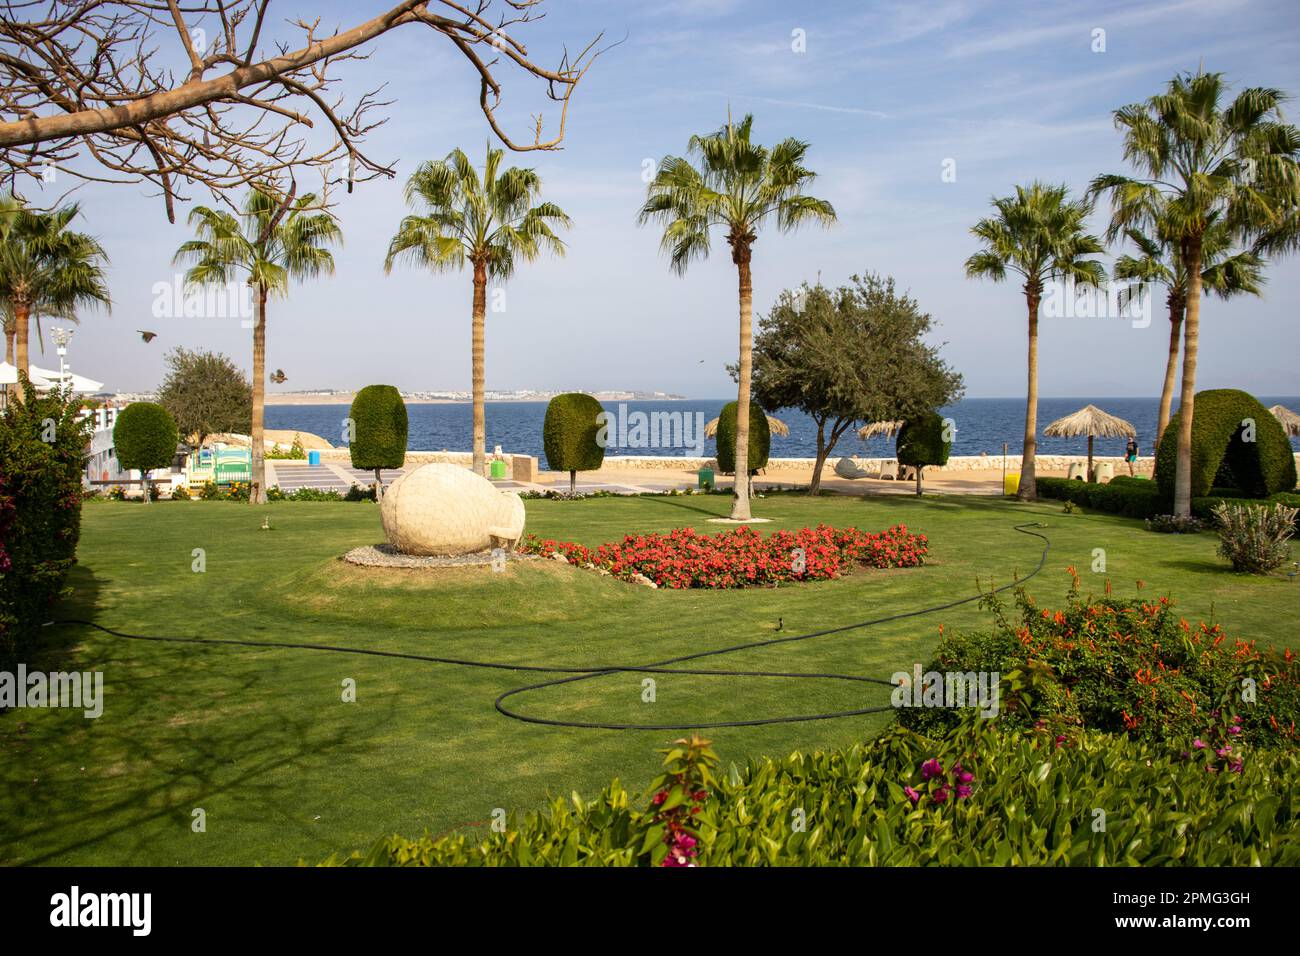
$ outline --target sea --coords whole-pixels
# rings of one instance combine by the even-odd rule
[[[716,452],[714,439],[699,440],[699,425],[717,417],[728,398],[652,401],[604,402],[604,408],[611,414],[607,454],[647,456],[711,456]],[[1021,454],[1026,400],[1022,398],[967,398],[939,412],[953,420],[956,429],[951,455],[1002,455],[1005,443],[1009,455]],[[1136,426],[1141,454],[1150,454],[1158,416],[1158,398],[1040,398],[1038,412],[1039,454],[1086,454],[1086,438],[1047,438],[1041,433],[1048,424],[1091,403]],[[408,449],[420,451],[468,451],[472,444],[471,406],[467,403],[423,404],[408,404]],[[497,445],[506,453],[532,455],[544,460],[542,428],[547,402],[488,402],[486,406],[487,448],[490,454]],[[350,408],[347,404],[266,406],[266,428],[312,432],[337,445],[343,445],[342,426]],[[816,455],[816,424],[802,412],[786,409],[773,414],[789,426],[789,436],[772,435],[772,458],[810,458]],[[833,454],[872,457],[893,457],[894,440],[881,437],[861,441],[852,430],[839,441]],[[643,413],[647,424],[655,412],[681,415],[681,424],[652,430],[638,438],[636,413]],[[1096,439],[1095,455],[1116,456],[1123,454],[1125,439]],[[1266,408],[1278,403],[1300,412],[1300,396],[1260,396]],[[1291,438],[1292,447],[1300,452],[1300,438]],[[662,434],[664,439],[653,448],[648,443]]]

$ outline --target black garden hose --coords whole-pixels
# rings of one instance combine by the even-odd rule
[[[504,700],[527,692],[622,673],[666,674],[729,677],[758,677],[803,680],[839,680],[894,686],[893,682],[881,678],[829,673],[789,672],[679,668],[673,665],[747,650],[807,640],[942,611],[980,600],[984,595],[979,593],[938,605],[801,634],[758,640],[669,658],[643,665],[610,665],[598,667],[575,667],[534,665],[484,661],[310,643],[294,643],[235,639],[162,636],[127,634],[87,620],[61,619],[49,622],[52,626],[78,625],[91,627],[110,635],[130,640],[279,649],[307,650],[402,659],[466,667],[569,675],[507,690],[495,699],[495,709],[506,717],[523,722],[551,726],[584,729],[659,731],[677,731],[792,723],[850,717],[893,710],[893,706],[876,706],[836,712],[685,724],[652,724],[585,722],[535,717],[506,708]],[[1015,525],[1013,530],[1042,539],[1044,545],[1036,567],[1025,577],[989,591],[994,594],[1016,587],[1038,574],[1045,565],[1050,548],[1049,538],[1029,528],[1045,527],[1037,521]]]

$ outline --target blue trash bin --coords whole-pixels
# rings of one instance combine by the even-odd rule
[[[312,450],[308,452],[308,464],[311,466],[319,466],[321,463],[321,456],[319,450]]]

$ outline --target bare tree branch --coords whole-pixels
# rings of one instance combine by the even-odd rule
[[[0,158],[18,175],[46,178],[52,169],[86,181],[148,181],[158,188],[172,222],[184,187],[202,186],[217,195],[235,187],[315,168],[328,188],[395,174],[392,166],[369,157],[363,148],[368,134],[385,122],[380,90],[371,90],[349,105],[332,91],[338,64],[367,58],[363,46],[402,26],[423,26],[451,42],[469,61],[481,80],[480,106],[493,131],[511,150],[553,150],[562,143],[571,95],[602,50],[599,35],[572,60],[566,50],[555,70],[536,65],[511,30],[541,18],[542,0],[502,0],[503,14],[489,18],[493,0],[401,0],[384,13],[344,30],[323,34],[318,20],[289,23],[301,45],[264,39],[271,0],[0,0]],[[495,71],[504,62],[545,83],[547,98],[560,104],[557,128],[548,136],[537,113],[530,139],[513,140],[497,119],[503,91]],[[327,136],[307,139],[315,117],[324,117]],[[76,162],[83,157],[114,175],[106,179]],[[335,173],[340,159],[346,159],[346,174]]]

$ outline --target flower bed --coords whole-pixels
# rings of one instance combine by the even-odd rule
[[[793,531],[780,530],[766,537],[746,526],[714,535],[698,533],[692,528],[676,529],[667,534],[628,535],[621,542],[607,543],[592,549],[576,543],[528,536],[519,550],[547,557],[558,555],[575,565],[601,570],[626,581],[645,579],[662,588],[729,588],[774,585],[785,582],[835,578],[856,567],[888,568],[921,566],[929,548],[926,535],[912,533],[901,523],[882,532],[865,532],[852,527],[840,529],[825,525]]]

